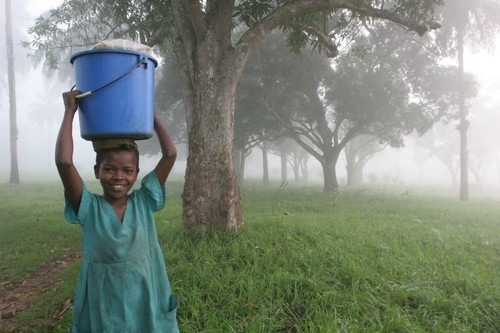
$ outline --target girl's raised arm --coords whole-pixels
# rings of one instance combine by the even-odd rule
[[[158,138],[161,148],[162,156],[155,168],[155,172],[159,181],[161,185],[164,185],[172,169],[176,159],[177,151],[174,143],[170,135],[158,116],[155,113],[154,120],[154,128]]]
[[[75,96],[79,94],[78,90],[63,93],[63,97],[65,108],[64,115],[56,142],[55,153],[55,162],[66,193],[76,214],[79,208],[81,199],[83,186],[81,178],[76,168],[73,163],[73,132],[72,130],[74,117],[78,108],[78,104]]]

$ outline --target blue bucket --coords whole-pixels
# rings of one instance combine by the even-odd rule
[[[80,131],[83,139],[90,140],[102,138],[131,138],[137,140],[150,138],[154,131],[154,72],[157,62],[152,56],[138,52],[125,50],[105,49],[97,49],[75,53],[69,61],[74,65],[76,84],[76,89],[83,93],[79,101],[79,109]]]

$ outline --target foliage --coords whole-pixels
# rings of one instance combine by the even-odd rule
[[[35,23],[28,31],[32,38],[30,42],[24,42],[24,46],[34,50],[34,56],[37,62],[44,61],[48,69],[56,69],[67,63],[68,52],[75,52],[80,49],[87,48],[101,40],[111,38],[128,38],[152,46],[158,46],[158,51],[162,52],[175,39],[173,12],[170,1],[156,0],[141,1],[137,0],[118,0],[114,1],[92,0],[64,0],[60,6],[49,11],[36,19]],[[336,55],[336,49],[341,40],[351,40],[357,33],[357,27],[360,20],[371,20],[370,16],[393,19],[399,22],[404,14],[410,19],[421,23],[428,22],[428,28],[436,28],[432,23],[433,8],[437,5],[443,4],[444,0],[407,1],[403,0],[393,1],[384,1],[376,0],[345,7],[353,10],[327,10],[333,5],[322,2],[310,5],[312,13],[297,16],[288,15],[289,19],[285,24],[281,25],[281,29],[289,34],[289,45],[296,51],[310,43],[320,50],[325,49],[330,56]],[[261,23],[276,11],[297,5],[294,1],[284,0],[245,0],[237,2],[233,10],[234,27],[243,26],[249,29]],[[209,11],[211,5],[217,2],[210,1],[204,10]]]
[[[466,44],[471,50],[476,50],[485,48],[491,50],[494,46],[494,36],[500,32],[500,2],[493,0],[448,0],[436,13],[442,22],[442,28],[437,31],[437,45],[441,48],[441,52],[454,56],[456,51],[457,46],[456,33],[458,28],[464,29],[465,34],[464,36]]]
[[[415,130],[422,135],[432,124],[444,118],[456,116],[456,112],[452,105],[456,105],[456,94],[453,84],[456,80],[457,73],[455,68],[439,66],[433,54],[426,52],[426,43],[404,33],[389,23],[368,28],[370,35],[360,37],[353,46],[351,55],[339,58],[336,79],[333,83],[330,97],[337,114],[336,119],[349,120],[349,126],[365,134],[376,135],[381,140],[395,146],[401,145],[403,136]],[[470,78],[467,91],[469,99],[477,94],[474,80]]]
[[[36,19],[35,25],[28,30],[32,37],[31,41],[24,44],[28,47],[33,47],[35,51],[34,56],[37,61],[45,61],[46,66],[52,69],[57,69],[61,64],[65,64],[69,53],[88,48],[102,40],[112,38],[128,38],[151,46],[161,43],[163,39],[158,42],[156,34],[164,34],[163,38],[167,38],[169,32],[164,30],[172,25],[172,18],[169,5],[164,1],[154,1],[122,0],[113,1],[91,0],[65,0],[59,7],[52,9]]]
[[[234,143],[237,148],[251,148],[264,140],[273,141],[284,135],[282,128],[273,115],[273,111],[279,108],[286,108],[285,100],[291,97],[286,87],[295,84],[301,85],[303,77],[291,77],[299,69],[294,60],[298,57],[290,53],[284,43],[283,34],[275,33],[269,36],[249,58],[241,77],[236,91],[235,114],[235,132]]]

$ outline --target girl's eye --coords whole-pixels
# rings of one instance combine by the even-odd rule
[[[127,174],[133,174],[134,172],[134,170],[130,169],[126,169],[125,172]]]
[[[104,170],[106,172],[113,172],[113,169],[108,167],[105,167]]]

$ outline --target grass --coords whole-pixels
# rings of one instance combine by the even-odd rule
[[[418,192],[399,192],[377,189],[347,190],[335,195],[323,195],[320,188],[309,187],[278,189],[245,188],[242,194],[245,213],[245,229],[237,234],[186,232],[181,225],[181,183],[175,183],[170,187],[167,209],[157,214],[158,233],[165,254],[170,279],[179,302],[178,318],[182,332],[470,332],[500,332],[500,202],[483,199],[459,202],[455,199]],[[0,281],[18,279],[47,261],[80,248],[80,229],[62,221],[62,190],[58,184],[27,184],[16,186],[2,186],[0,190],[0,277]],[[70,321],[70,313],[54,324],[49,320],[53,309],[63,304],[73,294],[79,267],[76,263],[62,274],[57,285],[42,295],[33,306],[15,319],[21,325],[39,322],[34,332],[66,332]]]

